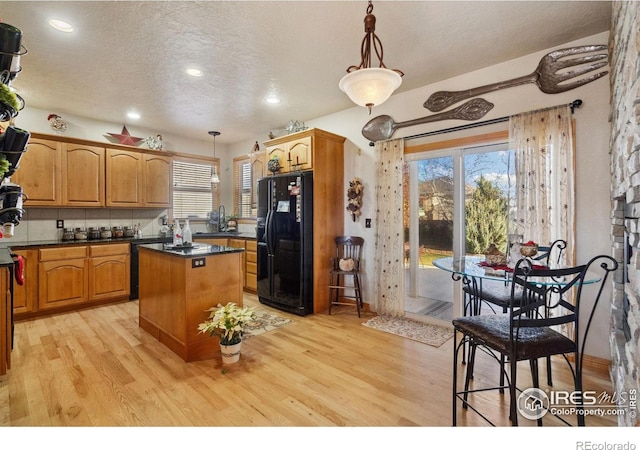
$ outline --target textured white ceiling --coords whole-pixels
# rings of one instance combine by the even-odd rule
[[[32,107],[113,122],[134,123],[124,115],[132,108],[142,115],[136,125],[208,141],[207,130],[221,130],[218,142],[230,143],[251,139],[259,131],[282,129],[290,119],[305,121],[354,106],[336,85],[349,65],[358,65],[367,1],[85,1],[1,1],[0,19],[23,30],[23,43],[30,51],[21,59],[23,71],[12,84]],[[573,1],[375,1],[376,31],[384,46],[384,64],[405,72],[400,92],[608,30],[611,13],[611,2]],[[58,33],[46,24],[53,17],[71,21],[78,31],[70,35]],[[198,66],[205,74],[200,80],[189,77],[183,71],[188,66]],[[274,107],[264,103],[264,97],[273,92],[282,97],[283,103]]]

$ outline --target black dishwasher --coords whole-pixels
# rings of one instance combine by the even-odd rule
[[[172,243],[172,237],[156,237],[154,238],[149,238],[135,239],[131,241],[130,274],[130,300],[138,299],[139,291],[139,262],[138,247],[139,245],[160,243]]]

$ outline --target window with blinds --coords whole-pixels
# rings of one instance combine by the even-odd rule
[[[217,209],[218,205],[217,185],[211,182],[212,168],[212,163],[196,162],[180,160],[173,160],[173,218],[181,219],[190,218],[199,218],[206,219],[209,212]]]
[[[247,157],[234,158],[234,214],[241,218],[251,218],[256,216],[257,205],[253,204],[253,200],[255,197],[252,192],[253,181],[251,159]]]

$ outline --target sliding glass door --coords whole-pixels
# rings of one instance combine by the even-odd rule
[[[457,257],[467,254],[481,254],[492,243],[501,249],[506,246],[507,227],[514,200],[514,167],[513,152],[507,149],[506,142],[491,145],[433,151],[407,155],[408,168],[405,178],[405,298],[405,314],[421,320],[449,322],[456,316],[461,315],[461,293],[454,289],[455,284],[448,273],[436,268],[432,263],[434,259],[447,256]]]

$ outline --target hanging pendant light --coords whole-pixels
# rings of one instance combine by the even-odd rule
[[[219,177],[217,173],[217,169],[214,161],[212,168],[211,182],[215,184],[219,183],[220,181]],[[215,137],[221,134],[219,131],[209,131],[208,134],[213,136],[214,142],[214,151],[213,156],[215,160]]]
[[[351,100],[358,105],[367,107],[370,115],[373,107],[381,104],[388,99],[395,90],[401,85],[403,73],[396,69],[387,69],[383,62],[383,47],[381,41],[375,33],[375,27],[376,17],[372,14],[373,8],[372,1],[369,0],[367,11],[364,21],[365,35],[361,45],[361,62],[359,66],[351,66],[347,68],[347,74],[339,81],[339,88],[348,95]],[[372,44],[379,61],[379,68],[371,67],[371,52]]]

